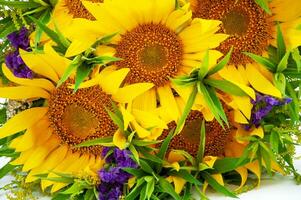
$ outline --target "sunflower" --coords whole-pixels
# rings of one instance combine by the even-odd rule
[[[218,73],[223,79],[227,80],[240,87],[251,87],[255,90],[261,93],[281,98],[283,94],[273,85],[273,74],[259,64],[252,61],[244,52],[248,52],[259,55],[265,55],[269,45],[275,45],[277,36],[277,25],[279,21],[288,49],[296,48],[301,42],[300,37],[296,37],[301,33],[297,26],[301,24],[301,7],[300,1],[296,0],[283,1],[279,0],[268,1],[269,7],[272,14],[268,14],[253,0],[190,0],[193,17],[199,17],[207,19],[212,19],[221,20],[222,22],[219,32],[229,34],[229,38],[222,42],[217,49],[223,53],[228,52],[233,45],[234,50],[230,61],[226,67]],[[250,100],[246,97],[240,97],[232,96],[233,103],[232,106],[239,108],[241,113],[236,111],[235,118],[242,123],[247,123],[250,118],[250,109],[251,105]],[[249,96],[254,99],[254,94]]]
[[[86,10],[81,1],[82,0],[58,0],[53,10],[51,20],[57,24],[60,29],[64,29],[69,26],[72,22],[72,19],[78,18],[82,18],[86,19],[95,20],[95,18]],[[89,0],[92,2],[103,2],[103,0]]]
[[[248,131],[244,129],[242,124],[237,123],[233,113],[237,112],[231,105],[231,103],[224,102],[223,104],[224,110],[231,126],[223,128],[216,120],[205,122],[205,127],[206,133],[204,155],[203,162],[211,168],[213,167],[216,160],[221,158],[240,157],[243,155],[244,151],[248,144],[242,137],[255,136],[261,138],[265,137],[262,127],[254,128]],[[180,133],[171,140],[168,151],[166,167],[173,168],[178,171],[180,170],[180,162],[187,161],[189,160],[184,152],[186,152],[193,157],[196,158],[199,150],[201,126],[205,116],[199,111],[193,109],[189,114]],[[258,179],[258,186],[260,183],[261,173],[258,161],[253,161],[235,169],[235,170],[241,177],[241,184],[236,190],[241,189],[246,183],[249,171],[256,175]],[[173,182],[177,194],[181,192],[186,182],[183,178],[176,176],[170,176],[166,179],[170,182]],[[169,129],[162,132],[164,133],[158,139],[164,140],[170,131],[176,127],[175,121],[168,124]],[[211,175],[219,184],[224,185],[224,180],[222,174],[217,173]],[[284,173],[277,163],[272,162],[272,169],[277,172]],[[183,106],[180,105],[182,100],[177,96],[177,101],[180,107],[182,107],[181,111],[183,111]],[[205,191],[209,183],[205,182],[203,188]],[[224,96],[222,99],[226,99]]]
[[[195,68],[201,65],[205,52],[209,49],[210,57],[215,60],[223,55],[219,52],[211,49],[218,47],[220,43],[227,38],[227,35],[214,33],[219,30],[220,21],[212,20],[205,20],[196,18],[192,20],[192,14],[189,8],[189,3],[176,10],[175,0],[156,1],[152,0],[113,0],[100,3],[83,2],[84,6],[96,19],[96,21],[90,21],[82,19],[75,19],[69,30],[77,33],[65,55],[71,56],[85,50],[98,38],[103,35],[109,35],[117,33],[110,43],[106,47],[102,46],[97,49],[104,49],[122,60],[115,63],[118,69],[127,68],[131,69],[125,80],[126,84],[145,82],[153,83],[155,87],[137,98],[132,103],[132,108],[141,110],[154,112],[159,107],[170,121],[176,121],[181,116],[174,96],[181,95],[181,93],[176,92],[169,78],[174,78],[181,75],[187,75]]]
[[[230,64],[237,65],[245,65],[253,62],[250,58],[243,54],[243,52],[250,52],[254,54],[261,55],[265,53],[269,45],[275,44],[275,38],[277,38],[277,24],[279,21],[287,45],[290,49],[295,48],[301,44],[301,38],[297,36],[301,33],[297,26],[301,24],[301,2],[297,0],[282,1],[278,0],[269,1],[268,5],[271,12],[271,14],[269,14],[265,11],[253,0],[190,0],[194,18],[195,17],[200,17],[206,19],[214,19],[222,21],[220,32],[225,33],[230,35],[230,37],[222,43],[217,49],[224,53],[229,51],[229,49],[234,45],[234,52]]]
[[[132,84],[121,88],[121,84],[129,71],[130,70],[125,68],[117,70],[110,68],[103,70],[100,76],[115,77],[108,82],[104,79],[99,79],[99,84],[86,89],[82,89],[75,93],[69,88],[69,84],[73,83],[72,77],[65,83],[59,87],[55,87],[69,65],[71,61],[57,54],[50,45],[45,45],[44,50],[44,54],[39,54],[31,52],[20,51],[22,59],[36,74],[40,78],[28,79],[16,78],[7,67],[3,64],[3,71],[5,75],[11,82],[16,83],[16,86],[10,87],[0,87],[0,97],[17,100],[24,99],[31,100],[42,99],[46,102],[41,106],[32,108],[19,113],[4,124],[0,129],[0,138],[4,138],[12,135],[18,132],[26,130],[24,134],[14,139],[10,145],[16,152],[20,152],[20,156],[15,160],[10,163],[14,165],[23,165],[22,171],[29,172],[26,179],[27,183],[39,179],[34,175],[41,174],[48,174],[48,177],[55,177],[54,172],[58,172],[78,175],[87,173],[93,177],[97,177],[96,173],[101,167],[104,161],[100,158],[101,146],[85,147],[74,147],[85,141],[97,138],[112,136],[114,143],[120,143],[123,138],[121,132],[108,115],[107,110],[112,108],[112,102],[117,104],[130,102],[136,97],[152,87],[154,84],[148,83]],[[67,185],[42,179],[41,183],[43,190],[52,185],[51,192],[57,191]]]

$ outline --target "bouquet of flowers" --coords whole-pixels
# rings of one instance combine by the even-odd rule
[[[0,169],[0,178],[12,173],[16,180],[3,188],[11,190],[8,199],[34,198],[31,193],[38,190],[56,200],[66,199],[103,200],[167,199],[190,200],[197,194],[201,199],[207,199],[206,192],[208,188],[233,198],[260,185],[261,175],[266,174],[272,176],[276,173],[295,176],[296,183],[300,183],[301,178],[294,166],[295,145],[300,144],[301,52],[301,1],[297,0],[70,0],[0,0],[0,51],[0,97],[4,99],[0,112],[0,156],[9,157],[9,162]]]

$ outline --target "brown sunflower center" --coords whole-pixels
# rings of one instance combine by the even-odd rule
[[[225,29],[225,33],[232,35],[238,35],[242,36],[243,35],[247,32],[248,26],[248,18],[243,13],[239,12],[233,10],[226,14],[222,20],[224,29]]]
[[[197,155],[199,147],[200,135],[201,126],[203,119],[201,112],[197,111],[191,111],[180,134],[174,137],[170,143],[169,150],[183,150],[187,152],[191,155],[195,157]],[[223,129],[215,119],[214,121],[210,122],[206,122],[206,132],[205,151],[205,155],[212,156],[224,156],[224,151],[226,145],[229,140],[229,134],[233,127]],[[170,130],[176,127],[176,124],[173,122],[169,124],[169,130]],[[164,131],[162,135],[159,139],[164,139],[167,135],[169,131]]]
[[[82,0],[64,0],[66,8],[67,7],[69,11],[69,12],[73,17],[74,18],[83,18],[92,20],[96,20],[95,19],[83,5],[81,1]],[[103,2],[103,0],[87,0],[94,3],[98,3]]]
[[[121,41],[117,44],[116,51],[116,57],[122,58],[122,61],[117,62],[117,66],[120,68],[129,68],[132,70],[125,81],[129,83],[151,82],[158,86],[164,85],[168,82],[170,77],[174,77],[177,73],[182,64],[183,56],[183,46],[181,41],[178,37],[176,33],[165,26],[161,24],[156,24],[150,23],[148,24],[138,25],[136,28],[122,35]]]
[[[231,64],[240,65],[244,65],[253,61],[247,56],[242,53],[245,52],[249,52],[260,55],[266,50],[272,38],[272,34],[273,28],[272,21],[269,16],[261,7],[256,4],[254,0],[191,0],[192,4],[193,16],[201,18],[221,20],[222,24],[220,32],[225,33],[230,35],[230,37],[222,43],[217,49],[223,53],[227,53],[233,45],[234,49],[230,63]]]
[[[112,136],[117,129],[117,128],[107,113],[106,108],[111,108],[111,103],[112,101],[110,96],[103,92],[99,86],[95,86],[87,89],[82,89],[73,94],[73,90],[68,88],[67,89],[67,83],[52,92],[49,102],[49,106],[48,117],[55,134],[59,136],[62,142],[72,147],[85,141],[97,138]],[[95,154],[99,154],[101,151],[101,146],[94,146],[96,147],[81,148],[75,149],[83,153],[86,152]]]

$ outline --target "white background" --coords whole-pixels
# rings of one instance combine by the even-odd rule
[[[275,175],[277,176],[270,178],[265,176],[263,181],[262,179],[260,188],[255,189],[249,192],[242,194],[239,196],[241,200],[301,200],[301,185],[296,185],[292,176],[283,177],[279,175]],[[229,200],[232,198],[227,198],[224,196],[213,193],[209,191],[208,195],[211,200]],[[12,178],[8,176],[0,180],[0,187],[10,182]],[[297,169],[301,172],[301,160],[296,160],[295,163]],[[6,200],[5,193],[4,191],[0,191],[0,200]],[[4,158],[0,158],[0,167],[4,165],[8,161]],[[301,147],[297,147],[297,156],[301,156]],[[40,197],[39,200],[45,200],[49,198],[44,198]]]

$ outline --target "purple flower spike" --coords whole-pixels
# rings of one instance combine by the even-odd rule
[[[18,51],[16,51],[7,55],[5,59],[5,62],[7,66],[13,73],[16,77],[23,78],[33,78],[33,74],[31,70],[26,66],[24,62],[21,58]]]
[[[131,158],[131,152],[127,150],[121,150],[115,147],[113,153],[108,156],[110,149],[105,147],[101,153],[102,158],[106,158],[106,162],[108,166],[107,168],[104,168],[99,171],[98,174],[101,180],[101,184],[98,186],[99,194],[99,200],[118,200],[122,194],[122,190],[125,183],[126,184],[131,176],[130,174],[123,170],[123,168],[137,168],[138,166]]]
[[[22,27],[19,32],[14,32],[8,35],[7,38],[15,49],[19,49],[20,48],[24,50],[29,51],[30,49],[30,44],[28,36],[29,35],[28,30],[24,27]]]

